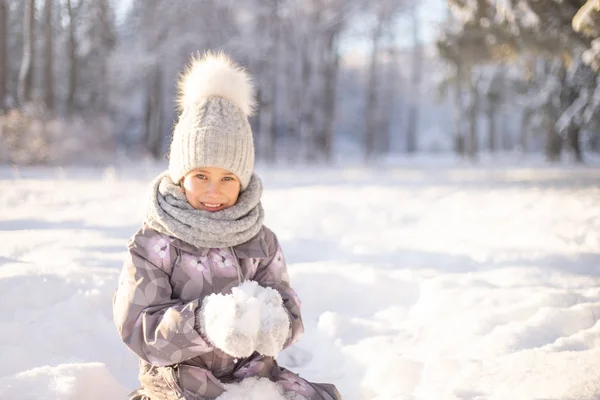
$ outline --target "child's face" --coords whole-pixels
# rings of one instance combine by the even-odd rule
[[[226,170],[215,167],[202,167],[191,171],[183,177],[182,184],[187,200],[195,209],[200,209],[213,212],[222,210],[235,204],[239,195],[241,185],[239,179],[232,173]]]

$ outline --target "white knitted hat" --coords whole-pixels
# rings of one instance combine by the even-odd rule
[[[169,174],[172,180],[177,183],[191,170],[201,167],[220,167],[233,173],[240,179],[242,191],[248,186],[254,168],[254,147],[252,133],[248,120],[255,106],[254,91],[251,78],[246,71],[234,64],[232,60],[223,53],[214,54],[207,52],[203,57],[193,57],[191,63],[179,80],[179,92],[178,103],[181,113],[174,129],[169,158]]]

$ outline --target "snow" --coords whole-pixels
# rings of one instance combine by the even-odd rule
[[[591,43],[591,47],[585,50],[582,56],[583,61],[588,65],[592,66],[594,69],[598,69],[600,65],[598,64],[600,55],[600,42],[599,38],[594,38]]]
[[[226,391],[215,400],[307,400],[303,397],[295,393],[285,393],[283,389],[268,379],[264,378],[248,378],[238,384],[231,384],[225,385]]]
[[[288,315],[283,306],[283,300],[278,291],[268,287],[263,287],[254,281],[245,281],[237,287],[233,287],[231,294],[214,293],[207,296],[203,300],[201,312],[203,322],[202,331],[214,345],[233,357],[243,358],[248,357],[255,351],[267,356],[276,356],[281,351],[288,336],[290,324]]]
[[[278,235],[288,263],[291,282],[302,300],[306,332],[300,341],[279,355],[278,362],[311,381],[335,383],[346,400],[385,399],[597,399],[600,395],[600,195],[600,169],[597,162],[585,167],[549,166],[539,163],[517,165],[483,160],[484,165],[475,167],[449,162],[416,161],[375,167],[303,167],[259,168],[265,187],[266,224]],[[141,224],[149,180],[160,171],[159,166],[141,165],[106,169],[53,169],[0,167],[0,362],[0,399],[118,399],[137,387],[137,359],[120,341],[112,322],[111,302],[125,254],[127,240]]]
[[[593,15],[595,10],[597,12],[600,8],[597,2],[592,0],[587,0],[583,6],[579,9],[573,18],[572,25],[574,30],[578,32],[585,31],[585,25],[593,25],[594,17]]]
[[[48,366],[38,367],[19,373],[14,376],[2,381],[3,386],[0,392],[2,398],[11,399],[70,400],[84,399],[89,400],[100,400],[125,398],[127,393],[123,387],[107,369],[104,364],[91,362],[82,364],[73,363],[52,367]]]

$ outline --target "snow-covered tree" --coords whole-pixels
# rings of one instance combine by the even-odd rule
[[[583,121],[588,137],[589,148],[593,151],[600,152],[600,79],[597,75],[595,88],[590,97],[583,113]]]
[[[174,81],[191,54],[208,50],[225,50],[231,53],[237,61],[249,68],[255,80],[259,105],[257,114],[251,121],[255,131],[258,157],[267,160],[274,160],[284,147],[290,150],[289,154],[298,160],[308,159],[327,160],[332,155],[334,122],[336,113],[337,72],[339,68],[339,38],[347,20],[363,1],[321,0],[291,1],[259,0],[238,3],[234,8],[220,1],[194,0],[178,3],[155,0],[149,8],[146,1],[134,1],[127,23],[136,34],[123,33],[123,39],[113,60],[113,68],[125,62],[133,69],[132,75],[117,86],[113,96],[113,104],[140,104],[138,97],[147,97],[158,91],[154,76],[161,76],[163,90],[159,90],[165,102],[161,105],[155,101],[143,100],[146,105],[154,104],[153,111],[128,110],[129,117],[116,117],[122,127],[129,126],[133,120],[158,112],[155,108],[162,110],[164,117],[160,126],[153,128],[163,139],[167,136],[174,114],[172,103]],[[139,137],[158,137],[148,133]],[[146,122],[145,127],[155,126]]]
[[[568,106],[563,112],[559,118],[556,125],[559,133],[565,138],[570,149],[573,153],[576,160],[582,163],[583,159],[580,140],[581,132],[586,126],[586,121],[584,115],[588,108],[594,107],[592,102],[592,98],[596,85],[596,74],[592,71],[590,66],[584,64],[582,59],[578,58],[570,67],[565,77],[565,81],[563,85],[564,101]]]
[[[370,33],[371,45],[371,52],[367,75],[365,115],[364,141],[365,159],[370,161],[375,157],[382,146],[377,144],[386,141],[385,137],[387,133],[385,128],[389,123],[390,113],[384,114],[385,105],[383,95],[386,91],[382,89],[383,85],[383,75],[385,70],[382,65],[383,43],[386,33],[393,29],[399,15],[405,9],[406,3],[399,1],[380,1],[371,3],[367,9],[372,17],[372,24]],[[409,135],[416,135],[415,131],[411,130]],[[393,61],[388,59],[388,63]],[[418,82],[418,74],[416,77]]]
[[[32,100],[33,73],[34,69],[35,49],[34,43],[35,43],[35,0],[26,0],[26,4],[23,17],[23,30],[24,34],[23,47],[23,55],[19,74],[18,93],[18,100],[20,104],[24,106]]]
[[[448,27],[438,42],[439,53],[453,65],[456,71],[467,71],[462,78],[468,82],[474,68],[483,65],[494,64],[500,61],[517,64],[525,57],[534,57],[541,66],[534,75],[536,80],[532,85],[526,83],[520,97],[536,94],[528,99],[529,106],[523,109],[523,124],[543,132],[546,142],[545,151],[548,160],[557,160],[560,156],[562,137],[566,139],[577,160],[582,158],[578,143],[580,125],[574,121],[581,120],[583,99],[576,94],[580,87],[573,86],[567,71],[572,61],[580,58],[583,51],[590,42],[589,38],[574,30],[572,24],[573,18],[585,1],[557,1],[543,2],[531,0],[517,0],[502,2],[487,0],[448,0],[454,11],[455,23]],[[525,143],[526,134],[522,134],[521,145]],[[489,124],[492,133],[493,122]],[[487,107],[488,117],[491,109]],[[461,74],[455,73],[455,78]]]
[[[583,58],[584,62],[596,70],[600,70],[600,3],[596,0],[587,0],[581,7],[573,18],[572,23],[573,29],[591,40],[590,44],[583,54]]]
[[[6,0],[0,0],[0,112],[6,108],[8,72],[8,16],[9,8]]]
[[[418,103],[419,105],[422,76],[423,60],[423,50],[421,40],[421,23],[418,13],[419,9],[418,5],[411,6],[411,16],[413,35],[413,44],[414,48],[411,78],[411,85],[410,90],[412,94],[409,106],[406,141],[406,151],[413,154],[417,149],[417,138],[419,114]]]
[[[67,0],[66,5],[66,13],[68,17],[68,41],[67,48],[68,72],[67,97],[66,108],[69,113],[73,112],[75,103],[75,94],[78,81],[77,70],[78,72],[76,55],[77,51],[77,44],[75,34],[75,21],[72,4],[72,0]]]
[[[497,149],[498,145],[497,128],[497,116],[505,99],[506,87],[507,85],[505,80],[506,68],[504,65],[493,66],[482,78],[481,90],[484,100],[484,112],[488,121],[488,135],[487,148],[490,153],[494,153]]]
[[[454,11],[436,43],[439,55],[449,64],[447,77],[441,82],[441,91],[445,96],[452,89],[454,93],[454,118],[455,122],[454,133],[455,150],[460,156],[468,153],[471,158],[475,158],[477,151],[477,110],[479,94],[477,86],[478,73],[474,72],[474,68],[478,65],[491,61],[493,57],[492,47],[496,44],[485,33],[489,29],[490,9],[488,4],[484,2],[461,3],[461,9],[454,5]]]
[[[99,112],[107,111],[108,104],[108,60],[116,42],[115,31],[115,16],[108,0],[80,0],[77,15],[77,55],[78,97],[77,106],[86,110],[93,110]]]
[[[360,6],[360,1],[322,0],[311,0],[300,2],[284,2],[282,9],[282,23],[284,27],[281,33],[283,79],[279,90],[285,108],[281,111],[287,147],[300,150],[296,152],[290,152],[290,158],[301,159],[327,160],[331,158],[333,147],[333,129],[336,112],[337,79],[339,66],[339,36],[356,8]]]
[[[46,107],[50,110],[54,109],[54,44],[53,17],[53,0],[45,0],[44,5],[44,20],[43,22],[44,40],[44,102]]]
[[[259,106],[256,116],[251,119],[259,158],[270,161],[285,158],[289,160],[326,162],[332,160],[336,145],[348,145],[339,136],[351,137],[358,146],[367,146],[369,154],[385,154],[396,136],[407,137],[406,148],[415,149],[418,130],[416,106],[420,96],[402,96],[399,90],[410,88],[403,82],[413,82],[412,91],[417,92],[421,73],[419,52],[414,52],[413,62],[399,61],[400,53],[396,37],[400,14],[411,8],[409,2],[393,0],[255,0],[234,3],[217,0],[188,0],[177,2],[162,0],[132,0],[125,13],[113,0],[0,0],[0,31],[0,59],[0,106],[4,114],[12,110],[11,127],[34,127],[37,117],[44,123],[55,119],[66,127],[55,131],[71,132],[66,125],[85,123],[89,128],[78,132],[72,143],[80,143],[106,135],[107,142],[114,138],[106,124],[111,123],[120,145],[160,159],[165,154],[176,113],[174,101],[177,77],[192,54],[209,50],[224,50],[249,69],[255,81]],[[373,52],[370,65],[352,66],[344,63],[354,49],[343,48],[345,39],[358,33],[362,42],[371,41]],[[19,108],[18,93],[40,114],[24,116]],[[412,107],[400,131],[396,102]],[[350,107],[357,107],[349,122],[338,117]],[[344,72],[354,77],[352,81],[339,81]],[[418,19],[414,19],[416,42],[418,46]],[[347,89],[353,93],[353,99],[339,94]]]

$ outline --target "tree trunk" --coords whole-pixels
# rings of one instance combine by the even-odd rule
[[[458,70],[455,85],[454,118],[454,148],[456,153],[459,157],[463,157],[465,154],[465,134],[463,129],[464,123],[463,124],[464,112],[464,102],[462,90],[462,74],[460,66],[457,66]]]
[[[590,150],[596,152],[596,153],[600,153],[600,135],[596,134],[597,135],[594,135],[590,138],[589,147]]]
[[[301,79],[302,85],[301,90],[302,92],[300,130],[300,137],[302,141],[302,154],[304,160],[311,160],[315,158],[316,147],[314,133],[314,116],[313,75],[313,61],[311,58],[311,48],[308,44],[308,38],[305,37],[302,50],[302,66]]]
[[[418,14],[418,6],[414,5],[412,9],[413,35],[414,49],[412,71],[410,103],[408,115],[408,123],[406,141],[406,151],[410,154],[414,153],[417,149],[417,135],[419,115],[420,85],[422,77],[423,59],[423,55],[420,36],[420,20]]]
[[[489,109],[487,113],[488,125],[488,151],[492,154],[496,152],[496,141],[497,143],[496,132],[496,104],[491,104]]]
[[[7,0],[0,0],[0,111],[7,109],[7,87],[8,65],[8,7]]]
[[[500,146],[503,151],[511,151],[514,147],[514,142],[512,139],[511,133],[509,130],[510,128],[508,116],[503,111],[500,115],[500,134],[499,139],[501,144]]]
[[[27,0],[24,12],[23,37],[23,56],[19,73],[18,90],[18,100],[22,107],[24,105],[32,100],[33,68],[34,53],[35,9],[35,0]]]
[[[523,154],[527,152],[528,147],[528,143],[529,133],[528,135],[529,125],[530,121],[533,115],[533,111],[530,107],[525,107],[522,112],[521,117],[520,132],[519,139],[519,143],[521,150]]]
[[[44,101],[47,108],[51,111],[54,109],[54,79],[53,68],[54,64],[53,53],[53,40],[52,17],[53,0],[46,0],[44,7],[44,37],[45,41],[44,45],[45,55],[44,78]]]
[[[99,66],[98,77],[100,84],[99,92],[98,109],[103,112],[107,112],[109,108],[109,103],[110,89],[108,68],[109,62],[108,56],[114,43],[109,40],[105,39],[102,41],[103,47],[102,51],[104,55],[101,65]],[[102,36],[111,38],[113,33],[111,30],[111,0],[102,0],[98,2],[101,31]]]
[[[73,11],[72,7],[71,0],[67,0],[67,12],[69,21],[68,34],[68,72],[69,70],[68,82],[67,109],[68,113],[72,113],[75,105],[75,100],[77,81],[76,47],[75,32]]]
[[[272,111],[270,127],[268,134],[269,146],[267,154],[267,159],[273,162],[275,162],[277,158],[277,144],[278,122],[278,115],[275,107],[279,100],[277,95],[279,85],[277,77],[281,65],[280,60],[281,54],[280,49],[281,31],[281,22],[279,19],[279,14],[277,9],[278,1],[274,1],[274,7],[271,14],[273,34],[273,69],[272,67],[273,73],[271,91]]]
[[[569,148],[573,153],[574,158],[577,163],[583,163],[583,156],[580,143],[580,129],[577,127],[572,127],[567,133],[567,141]]]
[[[388,57],[384,79],[388,83],[381,88],[382,93],[381,97],[380,116],[380,122],[377,129],[378,130],[376,150],[377,154],[384,154],[390,152],[391,142],[391,132],[392,120],[395,108],[395,96],[398,89],[397,84],[399,81],[396,71],[398,61],[397,58],[397,51],[393,34],[393,28],[389,32],[391,37],[388,52],[387,50]]]
[[[477,88],[477,82],[471,77],[470,84],[470,93],[469,118],[468,154],[470,159],[474,161],[477,159],[478,147],[478,136],[477,131],[479,108],[479,94]]]
[[[282,35],[285,44],[282,49],[284,53],[282,59],[285,64],[286,72],[285,70],[286,79],[284,91],[286,97],[285,108],[285,120],[286,134],[284,135],[285,141],[286,156],[290,162],[298,161],[299,150],[301,147],[300,128],[301,110],[303,91],[301,84],[302,59],[301,42],[299,37],[295,36],[298,32],[289,29],[285,29]]]
[[[265,57],[259,63],[260,85],[261,91],[259,113],[259,156],[265,160],[270,162],[274,162],[276,157],[276,114],[275,110],[277,86],[276,74],[277,72],[279,29],[277,2],[270,2],[270,12],[268,17],[261,16],[259,19],[259,25],[258,29],[264,30],[264,39],[266,43]]]
[[[162,143],[163,137],[162,133],[163,119],[162,90],[162,73],[160,67],[157,65],[148,83],[145,118],[145,146],[150,155],[156,160],[160,159],[162,152]]]
[[[377,130],[378,122],[377,118],[378,112],[377,90],[378,88],[378,59],[380,43],[383,27],[383,17],[378,15],[377,24],[372,34],[372,44],[371,57],[368,74],[366,111],[365,126],[365,160],[370,161],[375,154],[376,139],[378,134]]]
[[[258,119],[259,146],[258,153],[259,157],[267,161],[271,162],[275,161],[275,133],[274,119],[275,115],[274,108],[274,98],[276,86],[272,79],[272,74],[270,73],[267,76],[263,77],[261,87],[259,100],[260,104]],[[262,74],[270,72],[266,66],[266,70],[261,71]]]
[[[324,114],[325,118],[324,125],[324,130],[322,140],[322,149],[325,160],[329,162],[332,160],[333,151],[334,129],[334,125],[336,110],[336,100],[337,80],[339,68],[339,61],[340,57],[338,52],[337,43],[337,38],[339,34],[339,28],[329,32],[327,39],[326,46],[324,86]]]
[[[556,162],[560,160],[561,151],[562,143],[562,139],[560,135],[556,131],[553,123],[546,123],[546,132],[545,153],[547,161],[552,162]]]

